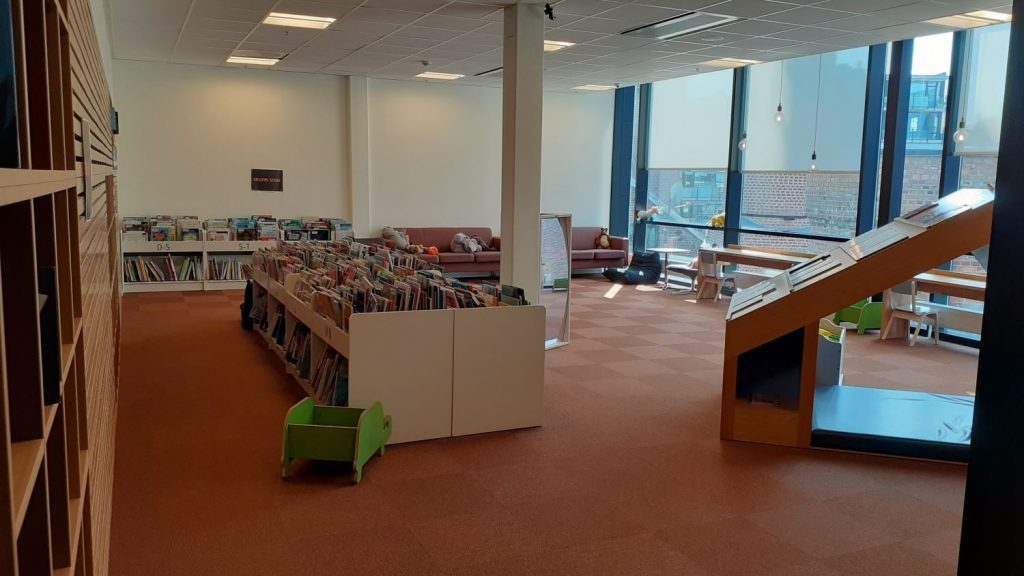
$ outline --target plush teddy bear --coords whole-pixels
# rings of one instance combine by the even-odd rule
[[[425,254],[436,256],[439,254],[439,249],[435,246],[430,246],[425,249]]]
[[[401,231],[389,226],[384,226],[381,233],[386,246],[400,250],[406,250],[409,245],[409,241],[407,235]]]
[[[608,232],[608,228],[602,228],[600,234],[596,237],[595,242],[595,248],[602,249],[608,249],[610,246],[610,241]]]
[[[406,252],[410,254],[417,255],[422,254],[425,250],[425,246],[416,244],[411,244],[406,248]]]
[[[470,254],[482,251],[482,248],[477,240],[474,239],[463,233],[457,233],[454,237],[450,245],[450,251],[457,253],[468,253]]]

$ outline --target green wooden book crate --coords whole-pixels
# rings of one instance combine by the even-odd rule
[[[356,484],[361,480],[363,466],[379,451],[383,456],[385,445],[391,434],[391,416],[385,416],[380,402],[376,402],[368,409],[327,406],[317,406],[312,398],[305,398],[290,408],[285,418],[282,460],[282,477],[289,478],[291,461],[295,459],[326,460],[352,463]]]

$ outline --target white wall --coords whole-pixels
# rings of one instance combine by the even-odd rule
[[[501,160],[501,89],[374,79],[369,84],[371,231],[385,226],[487,226],[500,230]],[[607,225],[609,212],[613,103],[612,93],[592,94],[545,93],[542,178],[542,211],[573,213],[576,225]]]
[[[112,72],[112,63],[109,0],[89,0],[95,30],[99,47],[101,60],[107,80],[108,87],[113,91]]]
[[[268,213],[280,217],[316,216],[349,217],[350,196],[346,165],[348,161],[345,81],[343,77],[233,68],[225,68],[114,60],[114,95],[121,131],[117,141],[119,160],[119,210],[122,215],[139,215],[155,213],[194,214],[202,218]],[[284,170],[284,193],[251,192],[250,171],[253,167]]]

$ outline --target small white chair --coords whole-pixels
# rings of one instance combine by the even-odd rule
[[[698,261],[695,257],[688,264],[674,263],[670,262],[666,267],[666,278],[668,273],[678,274],[687,277],[690,281],[690,286],[686,293],[697,292],[697,279],[699,272],[698,267]]]
[[[911,338],[910,346],[914,346],[920,333],[922,324],[930,324],[934,343],[939,345],[939,328],[938,313],[927,306],[920,305],[917,296],[917,290],[916,281],[911,280],[900,284],[886,291],[886,300],[892,306],[892,312],[880,336],[881,339],[885,339],[896,319],[901,319],[916,322],[916,328]]]
[[[717,253],[701,250],[698,254],[698,261],[697,266],[700,282],[697,293],[699,299],[704,292],[706,286],[713,286],[715,290],[715,294],[713,300],[718,301],[721,297],[721,293],[723,286],[727,283],[731,283],[735,289],[735,278],[730,274],[723,274],[720,266],[717,261]]]

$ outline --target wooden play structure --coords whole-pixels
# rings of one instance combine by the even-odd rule
[[[727,315],[721,421],[721,438],[802,447],[827,447],[919,457],[962,460],[969,445],[970,416],[973,402],[970,398],[819,383],[820,320],[841,309],[987,244],[991,230],[993,194],[987,190],[963,189],[909,213],[891,223],[857,237],[824,254],[820,254],[734,296]]]
[[[352,462],[354,481],[358,484],[361,480],[363,467],[378,452],[383,456],[386,444],[391,435],[391,416],[385,416],[380,401],[366,409],[330,406],[317,406],[312,398],[305,398],[290,408],[285,418],[282,457],[282,477],[289,478],[291,471],[291,462],[296,459],[348,462]]]

